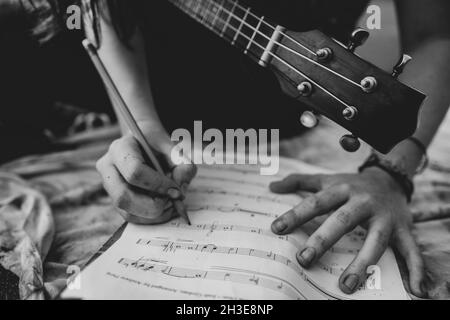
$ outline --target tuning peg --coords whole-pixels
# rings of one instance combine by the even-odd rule
[[[305,111],[302,115],[300,119],[301,124],[305,127],[311,129],[315,127],[319,124],[319,120],[317,116],[313,112],[309,111]]]
[[[370,35],[370,33],[364,29],[358,28],[351,34],[350,40],[349,44],[348,49],[350,52],[354,52],[357,48],[365,43],[368,39]]]
[[[361,144],[358,138],[353,135],[345,135],[340,139],[340,143],[343,149],[348,152],[355,152],[359,150],[361,146]]]
[[[395,66],[393,70],[392,76],[395,78],[397,78],[403,73],[404,69],[408,63],[412,60],[412,57],[404,53]]]

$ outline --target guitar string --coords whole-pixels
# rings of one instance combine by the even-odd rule
[[[323,91],[341,104],[347,107],[351,106],[319,84],[302,72],[297,69],[289,63],[270,51],[267,53],[274,58],[275,58],[301,76],[315,85]],[[181,5],[175,4],[179,8],[186,11],[191,17],[198,21],[202,23],[202,19],[196,15],[198,14],[190,10],[186,10],[185,7],[181,7]],[[264,50],[266,49],[261,45],[256,42],[253,43],[261,49]],[[220,36],[220,32],[216,30],[212,27],[209,28],[214,32]],[[227,27],[233,30],[236,31],[237,29],[230,25]],[[250,38],[244,34],[241,35],[248,40],[250,40]],[[225,23],[225,20],[219,17],[218,19]]]
[[[364,89],[362,85],[329,68],[311,59],[280,43],[276,43],[279,45],[295,54],[300,56],[314,64],[338,76],[356,86],[362,89]],[[303,48],[309,52],[313,55],[317,57],[317,53],[306,47],[283,31],[279,33],[284,37],[288,39],[295,44]],[[276,31],[275,27],[265,21],[262,21],[265,25]],[[258,16],[252,12],[250,8],[249,15],[253,16],[254,18],[258,19]],[[245,10],[245,8],[236,1],[238,9]],[[215,0],[210,0],[213,1]]]
[[[226,22],[225,20],[225,27],[229,27],[230,17],[240,21],[250,29],[270,41],[272,39],[251,25],[242,18],[238,17],[233,11],[237,7],[245,12],[249,11],[247,14],[253,16],[256,20],[261,18],[251,12],[251,8],[246,9],[242,6],[236,1],[230,1],[233,5],[231,10],[224,7],[224,2],[229,0],[222,0],[221,5],[213,0],[209,0],[209,4],[213,3],[217,6],[219,6],[222,12],[226,12],[229,16]],[[274,45],[275,44],[281,47],[319,67],[339,77],[355,86],[359,88],[364,89],[362,85],[331,69],[317,62],[287,46],[277,41],[274,41]],[[318,55],[282,31],[279,31],[279,34],[287,38],[294,43],[301,47],[310,52],[315,56]],[[263,20],[262,23],[268,26],[275,32],[277,29],[270,24]],[[205,24],[209,23],[203,18],[198,22]],[[205,8],[210,13],[214,14],[209,8],[210,4]],[[196,9],[193,9],[196,14],[199,13]],[[212,30],[213,26],[208,26],[208,28]],[[242,34],[242,33],[234,28],[234,30]],[[223,32],[219,36],[223,37]],[[225,32],[226,28],[222,31]],[[200,7],[198,5],[196,8]],[[256,41],[251,41],[254,43]]]

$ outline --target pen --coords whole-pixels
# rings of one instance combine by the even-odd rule
[[[82,43],[105,84],[110,94],[116,103],[115,108],[120,114],[135,138],[140,144],[147,156],[150,160],[155,168],[160,174],[165,175],[163,170],[152,150],[146,138],[139,127],[128,107],[103,63],[98,55],[96,48],[85,38]],[[191,223],[186,210],[181,200],[173,200],[174,207],[180,216],[186,220],[189,225],[191,225]]]

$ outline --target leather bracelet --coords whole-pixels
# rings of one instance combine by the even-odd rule
[[[411,202],[414,191],[414,183],[409,177],[406,171],[402,169],[390,161],[380,158],[377,154],[373,153],[369,157],[365,162],[359,169],[359,172],[362,173],[366,169],[374,167],[378,168],[384,171],[390,175],[400,186],[404,192],[406,196],[408,203]]]

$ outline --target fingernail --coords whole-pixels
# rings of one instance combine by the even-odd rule
[[[314,248],[305,248],[298,256],[298,261],[302,266],[306,268],[309,267],[312,262],[315,258],[316,254],[316,252]]]
[[[343,285],[347,288],[349,293],[353,293],[357,288],[357,287],[359,284],[359,279],[358,275],[354,274],[349,274],[345,279],[343,283]]]
[[[278,219],[280,220],[275,221],[272,226],[275,233],[281,233],[286,230],[288,226],[287,225],[282,219]]]
[[[167,193],[170,198],[173,199],[178,199],[182,197],[182,194],[180,190],[173,188],[169,189],[168,189]]]

